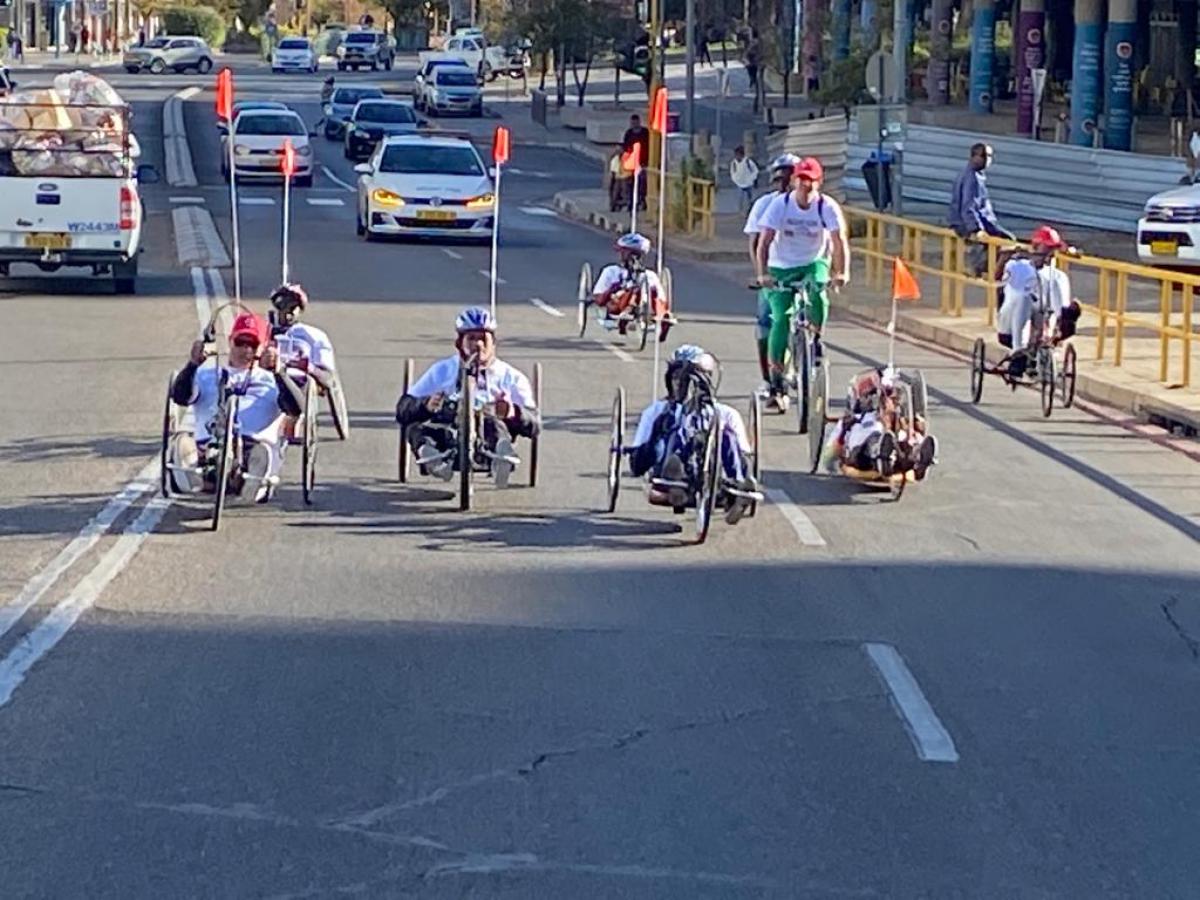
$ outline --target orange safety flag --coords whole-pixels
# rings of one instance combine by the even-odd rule
[[[666,87],[659,87],[654,95],[651,112],[651,128],[660,133],[665,134],[667,130],[668,98],[668,92]]]
[[[231,118],[233,102],[233,88],[232,73],[230,69],[226,68],[221,70],[217,77],[217,97],[216,102],[217,114],[219,118],[227,120]]]
[[[920,300],[921,296],[919,285],[906,264],[898,257],[893,257],[892,299],[898,301],[915,301]]]
[[[622,154],[621,159],[623,169],[628,172],[637,173],[641,168],[641,142],[635,142],[630,149],[630,150]]]
[[[284,176],[290,179],[295,172],[296,158],[295,150],[290,139],[285,139],[283,146],[283,152],[281,168]]]
[[[492,154],[494,162],[498,165],[505,164],[509,162],[511,154],[511,141],[509,129],[503,126],[498,126],[495,130],[493,142]]]

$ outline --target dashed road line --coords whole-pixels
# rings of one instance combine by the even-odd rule
[[[765,492],[769,501],[777,506],[805,546],[822,547],[828,545],[815,525],[799,506],[795,504],[785,492],[779,489],[768,488]]]
[[[344,200],[337,198],[330,198],[308,197],[305,202],[310,206],[331,207],[341,207],[345,206]]]
[[[554,210],[543,207],[537,207],[523,206],[519,208],[521,212],[527,215],[539,217],[553,217],[557,218],[557,214]]]
[[[457,260],[463,260],[463,255],[454,250],[449,248],[443,247],[442,252],[451,258]]]
[[[592,338],[593,342],[603,347],[625,362],[635,362],[634,357],[623,349],[613,344],[601,340],[597,338]]]
[[[491,273],[485,269],[477,270],[481,276],[489,280],[491,279]],[[496,283],[502,285],[507,284],[506,280],[502,277],[498,276],[496,278]]]
[[[173,204],[191,204],[196,203],[201,204],[206,203],[206,199],[204,197],[194,196],[169,196],[169,202]]]
[[[239,205],[256,206],[274,206],[276,201],[272,198],[268,197],[240,196],[238,198]]]
[[[348,183],[339,178],[328,166],[322,165],[321,170],[326,177],[344,189],[351,192],[356,192],[355,186]]]
[[[533,297],[528,301],[535,307],[551,316],[560,318],[564,316],[563,312],[552,306],[540,298]]]
[[[921,690],[919,685],[896,648],[889,644],[879,643],[864,643],[863,648],[887,687],[892,703],[904,723],[919,758],[927,762],[957,763],[959,756],[953,740]]]

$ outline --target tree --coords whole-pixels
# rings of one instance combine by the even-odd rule
[[[554,55],[557,78],[557,101],[559,106],[565,105],[566,73],[569,64],[576,90],[578,105],[583,106],[592,65],[598,53],[611,48],[614,39],[628,31],[629,11],[617,0],[530,0],[522,9],[515,8],[508,27],[531,40],[533,53]]]

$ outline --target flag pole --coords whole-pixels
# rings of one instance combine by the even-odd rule
[[[662,279],[664,266],[665,215],[667,186],[666,175],[668,170],[667,159],[667,95],[665,87],[660,87],[654,97],[652,111],[652,126],[658,129],[660,134],[660,177],[658,202],[657,269],[658,277]]]
[[[242,298],[239,215],[234,150],[235,144],[233,106],[233,86],[232,71],[226,67],[217,76],[218,111],[226,122],[226,138],[230,192],[232,234],[233,242],[234,284],[235,303],[240,307]]]
[[[639,201],[638,190],[640,170],[640,159],[635,166],[633,173],[633,178],[631,208],[631,232],[637,233],[637,214]],[[635,144],[635,152],[637,152],[637,147]]]
[[[498,242],[500,204],[501,194],[501,180],[503,164],[497,160],[496,165],[496,180],[495,180],[493,225],[491,245],[490,282],[490,304],[492,319],[496,321],[497,291]]]
[[[292,174],[290,170],[285,170],[284,177],[283,204],[282,249],[282,283],[289,283],[289,254],[290,224],[290,201]]]

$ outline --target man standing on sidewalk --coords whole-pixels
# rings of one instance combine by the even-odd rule
[[[759,171],[758,167],[754,160],[746,156],[744,147],[740,145],[735,148],[729,169],[731,181],[739,189],[739,210],[747,209],[751,204],[753,197],[753,191],[756,184]]]
[[[635,114],[630,116],[630,125],[622,139],[622,151],[628,154],[637,144],[639,152],[639,164],[640,170],[637,175],[638,205],[640,210],[646,210],[646,168],[649,162],[650,136],[649,129],[642,125],[639,115]]]
[[[968,241],[967,258],[970,271],[977,276],[985,272],[987,257],[986,246],[978,241],[983,234],[1010,240],[1014,239],[1012,233],[1001,227],[998,222],[988,194],[985,171],[992,163],[994,155],[992,147],[984,143],[976,143],[971,147],[968,164],[955,182],[950,200],[949,215],[949,226],[961,237]]]

